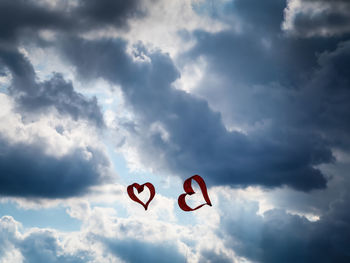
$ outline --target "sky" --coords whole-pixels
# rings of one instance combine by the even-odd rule
[[[0,263],[23,263],[86,262],[93,263],[136,262],[241,263],[350,262],[350,174],[350,1],[343,0],[84,0],[0,0]],[[194,211],[183,211],[178,204],[178,197],[184,194],[184,181],[197,173],[205,182],[212,206],[205,205]],[[152,182],[156,193],[147,210],[128,196],[127,187],[134,183],[142,184]],[[191,208],[206,203],[198,183],[191,181],[196,194],[186,196],[186,202]],[[146,188],[136,196],[146,203],[151,192]]]

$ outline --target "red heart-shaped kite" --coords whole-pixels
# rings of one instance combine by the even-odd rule
[[[185,180],[183,187],[185,191],[185,193],[180,195],[178,199],[178,204],[181,209],[185,211],[193,211],[198,209],[207,204],[207,205],[212,206],[211,202],[208,195],[206,185],[203,179],[198,175],[195,175]],[[200,187],[201,191],[206,202],[205,204],[202,204],[196,207],[197,208],[192,208],[188,206],[185,200],[186,195],[191,195],[195,193],[191,185],[192,179],[196,181]]]
[[[149,203],[151,202],[155,195],[155,189],[152,183],[147,182],[147,183],[140,185],[136,183],[133,184],[128,186],[127,189],[128,194],[131,199],[136,202],[139,203],[147,210]],[[148,188],[150,191],[150,197],[148,201],[147,201],[145,205],[139,198],[135,196],[133,188],[136,188],[138,192],[139,193],[140,193],[144,190],[144,186],[148,187]]]

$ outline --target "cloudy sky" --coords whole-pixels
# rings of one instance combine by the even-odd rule
[[[350,192],[350,2],[345,0],[40,0],[0,0],[0,263],[92,262],[96,263],[137,262],[241,263],[350,262]],[[206,181],[212,206],[204,206],[193,212],[182,211],[178,205],[178,196],[183,193],[183,181],[197,173]],[[126,187],[131,184],[151,182],[157,191],[147,210],[129,198]],[[193,183],[197,193],[186,199],[192,207],[205,202],[197,184]],[[138,197],[146,201],[149,193],[145,190]]]

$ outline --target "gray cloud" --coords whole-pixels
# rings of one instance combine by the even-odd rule
[[[69,33],[80,33],[84,31],[88,31],[105,26],[111,26],[119,28],[123,28],[127,26],[128,19],[132,18],[136,18],[144,16],[146,11],[142,9],[141,4],[138,0],[126,1],[102,0],[104,1],[90,0],[80,0],[75,2],[75,4],[70,4],[64,1],[58,2],[53,6],[49,6],[43,2],[32,0],[28,1],[18,0],[2,0],[0,3],[0,42],[2,45],[7,44],[13,45],[13,43],[24,39],[22,37],[29,38],[37,37],[38,30],[43,29],[49,29]]]
[[[237,33],[230,29],[218,33],[194,32],[193,36],[197,40],[197,44],[181,58],[187,63],[191,59],[204,58],[208,63],[208,68],[204,74],[204,78],[193,92],[208,101],[213,108],[221,112],[226,123],[230,126],[247,128],[250,135],[273,138],[293,144],[302,152],[309,152],[319,151],[330,152],[331,147],[338,147],[347,149],[349,144],[349,133],[347,104],[349,76],[347,70],[349,62],[348,38],[346,34],[328,38],[315,38],[301,39],[285,36],[280,28],[270,26],[270,22],[279,26],[283,21],[281,14],[283,7],[280,2],[269,3],[261,7],[249,6],[245,0],[232,3],[232,8],[227,10],[240,18],[244,32]],[[331,160],[321,155],[311,155],[322,163],[326,163]],[[257,18],[269,13],[270,18],[266,20]],[[302,146],[306,141],[315,143]],[[260,29],[256,31],[254,25]],[[285,163],[285,168],[290,169]]]
[[[22,111],[37,113],[44,112],[47,107],[55,107],[59,113],[70,115],[74,120],[83,119],[89,120],[97,126],[101,128],[104,126],[104,122],[100,107],[95,96],[91,99],[87,99],[82,94],[75,92],[71,82],[65,81],[61,74],[55,73],[51,79],[37,84],[37,88],[33,94],[22,94],[17,97],[17,101]]]
[[[98,126],[104,126],[103,117],[96,98],[88,99],[75,91],[71,83],[63,79],[62,75],[55,73],[51,79],[43,82],[37,82],[34,69],[28,60],[16,50],[19,44],[30,42],[45,46],[49,43],[38,35],[40,29],[48,29],[65,34],[78,34],[105,26],[120,28],[126,27],[128,19],[143,16],[145,11],[141,9],[140,1],[114,1],[110,0],[98,1],[93,0],[85,1],[78,1],[74,4],[59,2],[53,7],[44,2],[15,0],[13,1],[5,0],[0,2],[0,67],[9,69],[14,79],[9,93],[16,98],[20,110],[23,114],[28,113],[40,114],[46,111],[48,107],[54,107],[62,114],[67,114],[76,120],[80,118],[87,119]]]
[[[321,217],[319,221],[311,222],[304,217],[289,214],[282,210],[275,209],[264,213],[264,216],[257,215],[257,206],[248,203],[244,209],[240,209],[237,215],[235,209],[222,217],[222,235],[227,236],[226,243],[230,246],[240,255],[258,262],[267,262],[271,263],[278,262],[348,262],[350,258],[350,254],[347,250],[345,245],[349,243],[349,214],[346,208],[349,204],[349,200],[348,196],[344,196],[333,203],[328,211]]]
[[[18,224],[11,216],[5,216],[0,219],[0,244],[2,244],[0,251],[0,258],[4,260],[7,252],[11,253],[15,250],[18,251],[19,255],[25,263],[54,263],[58,262],[77,263],[88,262],[92,257],[85,251],[75,251],[75,253],[71,253],[65,250],[63,246],[61,245],[56,232],[52,230],[39,230],[33,231],[24,237],[21,237],[18,230]],[[10,258],[13,260],[21,260],[18,258]]]
[[[183,56],[187,62],[189,58],[196,59],[200,56],[205,57],[209,64],[206,76],[194,92],[209,101],[211,106],[223,113],[226,123],[233,126],[244,127],[252,127],[263,124],[270,127],[267,131],[263,129],[258,132],[267,132],[266,136],[271,136],[270,132],[282,129],[288,134],[288,140],[293,140],[289,131],[297,131],[296,136],[311,134],[321,135],[323,139],[318,145],[327,148],[331,146],[347,148],[349,144],[349,128],[347,124],[349,117],[346,100],[348,93],[349,74],[347,70],[349,62],[349,42],[346,34],[337,37],[300,39],[283,35],[281,30],[276,32],[270,29],[268,22],[254,20],[240,14],[241,9],[233,10],[243,19],[247,19],[247,23],[254,23],[259,27],[266,29],[263,33],[248,29],[243,33],[237,34],[229,30],[217,33],[195,32],[194,36],[198,41],[196,46]],[[251,7],[253,15],[257,12],[267,13],[268,5],[258,9]],[[269,15],[278,17],[277,24],[281,24],[280,13]],[[217,82],[211,82],[212,75],[216,76]]]
[[[8,68],[14,80],[8,91],[16,100],[20,113],[42,114],[52,106],[61,114],[70,116],[75,120],[89,120],[98,126],[103,124],[102,114],[95,99],[89,99],[74,91],[72,84],[58,74],[45,81],[37,81],[33,66],[17,50],[19,43],[40,39],[38,29],[51,29],[62,34],[57,42],[44,41],[48,45],[57,46],[69,62],[73,64],[81,77],[88,80],[100,77],[119,85],[128,104],[135,113],[135,119],[121,127],[127,132],[126,143],[137,147],[145,165],[162,171],[170,171],[186,178],[196,173],[202,175],[209,185],[245,186],[258,184],[264,187],[288,186],[300,190],[325,189],[328,178],[317,166],[335,162],[332,151],[335,147],[349,151],[349,88],[350,81],[349,62],[350,56],[348,3],[344,1],[302,1],[313,6],[314,15],[307,10],[290,9],[290,25],[283,15],[287,2],[270,0],[257,3],[250,0],[229,1],[220,12],[211,16],[226,23],[231,15],[237,18],[241,32],[231,28],[215,33],[201,31],[187,32],[195,41],[194,47],[177,59],[180,66],[203,57],[208,66],[200,85],[190,94],[174,88],[173,83],[181,76],[173,60],[161,51],[150,51],[141,44],[135,47],[134,58],[127,53],[127,43],[121,39],[85,39],[70,36],[105,27],[126,28],[129,18],[137,18],[144,15],[139,1],[78,1],[76,7],[60,5],[52,9],[31,1],[0,1],[0,73]],[[228,238],[226,245],[240,255],[259,262],[350,262],[347,247],[349,243],[349,196],[332,195],[324,201],[319,191],[318,200],[309,200],[304,206],[305,212],[316,209],[322,214],[318,222],[310,222],[305,218],[276,209],[265,213],[264,217],[257,215],[258,206],[250,203],[238,208],[230,203],[223,209],[218,236]],[[0,193],[12,196],[57,198],[79,195],[102,180],[99,167],[109,166],[106,157],[96,149],[88,149],[92,158],[86,159],[82,149],[78,149],[60,158],[50,156],[44,153],[45,143],[24,144],[13,143],[0,139]],[[14,244],[28,262],[85,262],[90,259],[88,254],[66,254],[52,233],[43,231],[30,234],[20,240],[10,230],[1,228],[0,255]],[[140,261],[141,257],[157,261],[156,254],[166,259],[170,255],[174,261],[184,261],[183,256],[167,244],[152,244],[132,239],[108,239],[103,243],[110,254],[131,262]],[[213,251],[202,251],[201,261],[228,262],[228,258]],[[247,134],[227,129],[227,127],[247,128]],[[327,199],[335,196],[337,200],[332,202]],[[288,202],[306,201],[302,198]],[[318,5],[323,5],[324,9],[317,9]]]
[[[24,263],[43,263],[66,262],[72,263],[85,262],[99,262],[120,259],[124,262],[170,262],[185,262],[186,260],[183,254],[178,251],[175,242],[157,242],[141,241],[136,239],[128,238],[116,239],[118,238],[108,238],[95,234],[90,231],[84,232],[80,232],[80,237],[76,241],[73,233],[60,233],[54,230],[48,229],[33,229],[24,235],[19,232],[19,223],[9,216],[3,216],[0,220],[0,257],[1,260],[5,260],[7,252],[14,253],[15,249],[23,259]],[[125,228],[129,224],[124,224]]]
[[[61,158],[48,156],[45,152],[46,141],[37,141],[33,144],[29,143],[13,143],[2,137],[0,141],[1,154],[0,159],[0,179],[1,183],[0,194],[12,196],[58,198],[64,198],[70,196],[79,195],[87,191],[89,187],[102,182],[101,169],[109,167],[109,162],[102,152],[92,148],[88,150],[93,157],[89,160],[85,158],[83,149],[77,149]],[[15,49],[0,48],[0,64],[11,74],[12,80],[7,92],[16,100],[15,109],[25,120],[27,116],[31,119],[40,117],[47,114],[48,110],[55,108],[59,114],[69,116],[76,121],[83,119],[98,127],[104,127],[104,120],[96,98],[89,99],[74,90],[72,83],[68,82],[60,74],[55,73],[51,79],[42,82],[38,81],[33,66],[24,56]]]
[[[17,100],[20,109],[23,113],[28,112],[41,113],[49,107],[54,107],[62,114],[69,114],[73,119],[84,118],[90,120],[98,126],[104,126],[103,118],[99,107],[96,98],[89,100],[82,95],[74,91],[72,84],[64,80],[60,74],[56,74],[49,80],[37,83],[34,69],[28,60],[17,51],[18,44],[32,42],[44,46],[50,44],[39,36],[39,30],[46,29],[63,34],[78,34],[106,26],[117,28],[126,28],[128,19],[144,16],[146,10],[142,10],[140,2],[136,0],[128,1],[118,1],[108,0],[98,1],[94,0],[78,1],[74,4],[59,2],[53,7],[44,2],[15,0],[13,1],[5,0],[0,2],[0,64],[1,68],[9,67],[14,79],[10,92]]]
[[[2,0],[0,3],[0,43],[3,45],[7,43],[12,43],[17,41],[20,34],[26,35],[29,31],[34,32],[39,29],[48,28],[56,29],[59,28],[69,28],[69,22],[62,16],[54,10],[50,9],[38,4],[34,1],[30,1],[16,0],[13,1],[9,0]]]
[[[10,70],[13,80],[11,85],[9,88],[9,93],[16,99],[18,110],[24,114],[37,114],[35,115],[45,114],[48,108],[52,107],[56,108],[59,113],[71,116],[74,120],[83,119],[87,119],[97,126],[102,127],[104,126],[104,122],[102,113],[97,101],[96,97],[89,99],[74,90],[72,83],[65,81],[61,74],[55,73],[52,78],[46,81],[40,82],[36,81],[36,75],[30,62],[20,53],[16,51],[10,51],[0,50],[0,62]]]
[[[45,263],[43,262],[52,263],[60,262],[75,263],[79,263],[88,262],[92,258],[89,254],[84,251],[73,254],[66,252],[59,243],[59,241],[53,232],[49,230],[40,231],[34,232],[29,235],[24,239],[18,242],[17,246],[20,250],[23,256],[25,263]]]
[[[137,47],[139,53],[150,58],[151,62],[138,63],[133,61],[131,57],[126,54],[126,44],[121,40],[106,40],[90,41],[79,39],[70,39],[62,46],[66,56],[76,67],[78,72],[84,78],[103,77],[110,81],[121,84],[125,97],[140,118],[134,129],[129,130],[132,141],[139,137],[144,139],[141,142],[142,156],[148,165],[152,164],[152,158],[159,160],[156,156],[162,155],[167,168],[186,178],[189,174],[198,173],[206,177],[211,184],[231,184],[242,185],[261,184],[267,186],[288,185],[301,190],[326,187],[326,180],[319,170],[315,169],[315,165],[332,161],[332,155],[326,144],[321,137],[297,131],[290,131],[283,129],[276,131],[268,137],[257,134],[249,136],[236,132],[228,132],[223,124],[220,114],[212,111],[206,102],[182,91],[173,88],[171,83],[179,77],[178,72],[170,58],[166,55],[159,52],[150,53],[142,46]],[[150,127],[155,123],[160,123],[169,135],[169,140],[163,139],[160,133],[150,133]]]
[[[335,1],[327,0],[302,0],[300,6],[292,4],[296,1],[292,0],[289,3],[289,7],[286,11],[286,20],[283,27],[287,32],[300,37],[308,37],[321,36],[325,37],[330,36],[337,36],[350,33],[350,3],[345,0],[339,0]]]
[[[0,158],[0,195],[28,197],[63,198],[82,194],[87,191],[90,186],[101,183],[103,179],[103,169],[109,168],[109,161],[101,151],[91,148],[87,150],[92,154],[90,159],[87,158],[82,149],[78,148],[71,152],[61,157],[50,156],[45,153],[45,142],[41,141],[30,144],[20,143],[11,143],[1,137],[0,144],[1,153]]]
[[[138,0],[124,1],[116,0],[89,0],[85,1],[81,0],[78,5],[73,11],[73,16],[81,23],[84,28],[88,30],[95,27],[100,26],[107,25],[115,27],[122,27],[126,26],[128,19],[141,17],[145,15],[145,10],[142,10],[140,1]]]
[[[103,242],[109,251],[119,258],[128,262],[169,262],[170,258],[172,262],[185,262],[186,260],[184,256],[175,248],[174,244],[161,243],[157,243],[153,244],[149,242],[143,242],[139,240],[135,239],[125,239],[121,240],[111,239],[105,239]]]

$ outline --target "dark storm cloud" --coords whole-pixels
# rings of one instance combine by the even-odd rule
[[[243,32],[235,33],[232,29],[217,33],[193,32],[198,44],[183,56],[187,63],[189,58],[196,59],[203,56],[208,62],[208,69],[203,80],[194,92],[202,97],[206,98],[213,107],[223,112],[225,120],[234,126],[255,126],[267,121],[267,125],[259,130],[260,136],[285,141],[289,144],[295,144],[295,148],[291,152],[330,152],[331,147],[337,147],[348,148],[350,142],[348,134],[350,130],[349,121],[350,116],[347,102],[350,94],[348,88],[350,75],[348,71],[350,61],[348,36],[344,35],[328,38],[315,37],[306,39],[285,36],[279,27],[271,27],[271,21],[278,25],[282,25],[281,13],[283,9],[278,1],[269,4],[276,5],[274,9],[268,4],[258,8],[252,5],[248,8],[245,1],[235,1],[230,12],[241,20]],[[321,163],[328,163],[330,159],[321,154],[322,160],[313,154],[314,161],[318,159]],[[266,20],[257,18],[266,13],[271,17]],[[210,82],[212,73],[217,81]],[[284,167],[289,170],[288,162],[285,162]],[[286,153],[286,158],[296,159]],[[255,25],[262,30],[253,30]],[[269,12],[269,10],[277,10],[277,13]],[[302,144],[313,141],[307,145]],[[280,167],[276,162],[275,167]]]
[[[193,49],[184,55],[184,59],[204,57],[208,63],[208,70],[204,73],[206,77],[194,92],[198,95],[207,99],[214,108],[219,109],[230,123],[239,126],[253,126],[268,120],[266,125],[258,130],[259,136],[285,142],[290,146],[289,153],[300,152],[294,156],[286,154],[286,162],[281,166],[273,166],[289,170],[297,166],[297,162],[288,164],[288,160],[296,160],[307,152],[330,153],[333,146],[348,151],[350,140],[349,136],[350,128],[349,91],[350,77],[350,51],[349,36],[344,28],[349,25],[342,17],[347,15],[347,4],[343,1],[312,1],[325,7],[344,4],[344,10],[336,10],[340,15],[332,19],[326,14],[332,15],[327,7],[323,14],[308,15],[307,19],[315,24],[310,27],[299,22],[301,37],[315,29],[313,37],[301,38],[284,34],[277,26],[282,24],[281,13],[269,12],[268,5],[257,8],[251,4],[246,15],[239,6],[248,2],[237,0],[229,12],[241,19],[243,31],[239,33],[229,30],[217,33],[211,33],[196,31],[193,35],[197,42]],[[229,202],[223,211],[230,211],[221,218],[223,229],[220,233],[232,237],[227,242],[237,254],[258,262],[349,262],[350,255],[346,247],[349,243],[350,215],[347,208],[350,202],[348,194],[342,195],[348,188],[348,170],[344,169],[342,182],[332,190],[331,197],[325,197],[325,191],[309,194],[303,198],[296,194],[284,206],[300,208],[308,200],[306,212],[317,211],[322,215],[318,222],[310,222],[306,218],[289,214],[282,210],[272,210],[261,216],[257,215],[258,205],[245,205],[244,208],[235,210],[234,205]],[[323,163],[330,162],[326,155],[314,155],[309,159]],[[329,37],[321,37],[317,30],[316,26],[330,30]],[[266,153],[261,155],[263,163],[270,163],[264,159],[271,150],[265,146]],[[269,20],[254,18],[269,13]],[[209,82],[213,74],[219,81]],[[276,21],[276,27],[269,25],[272,20]],[[337,201],[332,201],[328,207],[329,200],[336,197]],[[310,177],[304,176],[304,182],[308,181]],[[339,173],[336,169],[334,176],[339,177]],[[255,25],[260,30],[253,30]],[[295,16],[296,21],[302,17]],[[299,173],[294,171],[292,177]],[[276,2],[277,7],[281,2]]]
[[[209,63],[200,86],[190,94],[174,88],[172,83],[181,77],[171,58],[160,51],[149,51],[141,45],[135,47],[135,59],[127,53],[127,43],[120,39],[83,40],[64,35],[98,28],[102,25],[124,27],[129,18],[142,15],[137,1],[80,1],[77,7],[50,9],[41,5],[16,0],[0,2],[0,50],[0,61],[12,73],[13,81],[9,91],[16,100],[20,110],[36,113],[47,111],[48,107],[55,107],[59,113],[69,115],[74,119],[88,119],[100,126],[103,119],[96,100],[90,100],[75,92],[71,84],[57,73],[49,80],[39,82],[30,63],[19,53],[8,49],[9,45],[45,28],[57,30],[64,34],[56,43],[83,79],[103,78],[121,86],[125,98],[136,114],[135,121],[124,125],[129,133],[126,142],[137,145],[145,166],[167,169],[185,178],[197,173],[203,176],[209,185],[261,185],[265,187],[288,186],[304,191],[326,187],[327,179],[316,166],[333,162],[332,147],[348,149],[350,129],[349,89],[350,79],[350,46],[347,35],[341,35],[348,32],[348,4],[343,1],[312,1],[327,4],[327,8],[313,16],[304,12],[296,13],[293,19],[293,29],[301,36],[318,36],[309,38],[291,37],[281,29],[286,1],[267,1],[239,0],[228,2],[222,15],[237,17],[241,32],[230,29],[215,33],[197,31],[192,34],[197,43],[186,55],[185,63],[202,57]],[[219,236],[228,238],[227,243],[237,254],[259,262],[350,262],[348,248],[350,233],[349,195],[344,195],[330,205],[317,222],[276,209],[259,216],[257,205],[235,206],[230,202],[221,214]],[[11,144],[0,139],[0,193],[4,195],[32,197],[65,197],[80,194],[101,181],[99,166],[107,166],[108,162],[102,154],[91,149],[92,158],[88,160],[80,149],[59,158],[46,155],[43,144]],[[64,254],[53,234],[46,232],[30,234],[20,241],[5,230],[0,237],[0,253],[4,253],[9,237],[28,262],[86,262],[89,258],[85,255]],[[185,261],[182,255],[168,244],[147,243],[131,239],[127,240],[106,239],[103,244],[117,257],[130,262],[138,262],[148,258],[153,262],[171,258],[175,262]],[[201,261],[228,262],[227,258],[212,251],[202,251]],[[225,129],[226,121],[233,126],[249,126],[254,128],[246,134]],[[14,14],[21,14],[17,21]],[[209,80],[215,75],[214,84]],[[215,18],[221,20],[219,12]]]
[[[186,63],[189,60],[203,56],[209,63],[209,73],[214,72],[218,72],[221,77],[228,76],[232,86],[237,85],[242,82],[246,84],[266,84],[277,81],[282,84],[293,88],[310,75],[317,66],[317,55],[327,50],[334,50],[340,42],[348,39],[348,35],[342,35],[331,38],[318,37],[309,39],[286,37],[280,26],[285,22],[283,14],[286,7],[286,1],[282,0],[275,1],[271,0],[252,4],[252,1],[236,0],[238,1],[228,1],[225,5],[224,13],[217,17],[221,21],[225,21],[226,16],[234,16],[240,32],[237,32],[231,28],[215,33],[211,33],[201,30],[197,30],[191,33],[197,44],[189,51],[184,53],[182,58]]]
[[[33,31],[44,28],[57,28],[68,27],[69,23],[64,16],[53,10],[46,8],[35,3],[35,1],[15,0],[0,0],[0,44],[3,44],[7,41],[15,41],[20,33],[27,33],[24,31]]]
[[[245,29],[255,30],[255,32],[260,31],[266,33],[267,31],[271,31],[275,32],[280,30],[280,22],[283,18],[283,10],[285,7],[286,0],[271,0],[261,1],[257,2],[253,0],[242,1],[242,0],[236,1],[228,1],[225,5],[225,13],[234,13],[241,21],[241,26]],[[261,10],[269,10],[269,12],[265,12]]]
[[[348,70],[350,61],[349,50],[349,43],[346,38],[320,39],[271,38],[271,48],[267,49],[261,44],[257,44],[261,36],[249,35],[235,35],[230,32],[212,34],[196,31],[195,36],[201,40],[196,47],[186,54],[193,58],[204,56],[209,63],[207,75],[214,74],[220,76],[220,80],[212,84],[210,81],[204,80],[195,92],[209,101],[211,105],[225,114],[226,120],[238,126],[254,125],[265,120],[271,120],[272,131],[283,129],[289,134],[289,140],[293,140],[290,135],[304,136],[311,134],[320,134],[331,145],[341,147],[347,147],[350,141],[348,135],[350,130],[349,121],[349,113],[347,99],[350,94],[348,88],[350,79]],[[291,135],[290,131],[294,131]]]
[[[32,0],[27,1],[23,0],[0,0],[0,44],[11,43],[19,39],[25,41],[26,37],[35,37],[40,29],[49,29],[67,33],[80,33],[98,28],[102,26],[125,27],[129,18],[133,18],[140,17],[145,15],[145,11],[141,7],[141,3],[137,0],[126,1],[118,0],[106,0],[100,1],[94,0],[78,1],[73,5],[70,6],[66,1],[62,2],[58,1],[54,7],[48,5],[43,2],[39,3],[38,1]]]
[[[62,35],[79,34],[104,27],[124,28],[129,18],[139,17],[144,15],[139,1],[118,1],[108,0],[98,1],[94,0],[78,1],[72,4],[62,0],[51,6],[46,1],[0,0],[0,76],[11,75],[12,81],[7,91],[16,100],[15,109],[21,114],[22,120],[29,116],[35,118],[47,113],[50,109],[55,108],[59,114],[69,116],[76,121],[87,120],[99,128],[104,127],[103,115],[95,97],[90,99],[75,91],[71,82],[65,80],[61,74],[55,72],[50,79],[42,81],[38,80],[34,68],[28,59],[18,51],[21,44],[34,43],[35,45],[54,44],[42,39],[39,33],[43,28]],[[101,178],[99,168],[108,166],[106,157],[98,151],[91,149],[92,160],[85,160],[82,151],[78,149],[62,158],[57,158],[46,155],[41,145],[12,144],[1,139],[1,154],[0,158],[1,182],[0,192],[7,195],[18,196],[51,197],[65,197],[83,193],[89,186],[99,183]]]
[[[238,211],[230,211],[221,218],[222,225],[221,234],[230,238],[226,239],[227,245],[231,246],[237,254],[258,262],[265,263],[285,262],[318,263],[337,262],[342,263],[349,262],[350,258],[350,254],[347,247],[350,241],[350,214],[348,208],[350,199],[348,195],[332,203],[329,210],[321,217],[319,221],[312,222],[301,216],[288,214],[283,210],[271,210],[265,213],[264,216],[257,215],[257,206],[247,205]]]
[[[69,114],[74,120],[83,119],[89,120],[100,128],[104,126],[104,120],[96,98],[88,99],[84,96],[74,90],[71,82],[65,81],[61,74],[56,73],[51,79],[37,84],[37,87],[34,93],[24,95],[22,94],[18,96],[18,103],[23,111],[28,111],[36,113],[44,112],[46,107],[54,107],[62,114]]]
[[[303,80],[308,77],[318,65],[316,55],[326,50],[334,50],[339,42],[346,38],[338,38],[330,39],[326,38],[308,39],[303,39],[285,38],[279,33],[267,30],[261,32],[247,28],[244,33],[236,33],[231,30],[227,30],[216,33],[211,33],[199,30],[194,31],[192,35],[197,43],[193,48],[183,54],[181,58],[183,64],[203,56],[208,62],[208,73],[218,73],[224,79],[230,82],[231,89],[238,93],[240,84],[254,85],[269,84],[277,81],[288,88],[295,88]]]
[[[134,17],[139,17],[144,15],[144,11],[141,10],[141,5],[139,0],[131,0],[127,1],[115,0],[80,0],[78,6],[74,11],[74,16],[79,18],[77,19],[81,21],[81,23],[93,28],[99,25],[108,25],[120,27],[126,24],[127,19]]]
[[[207,102],[172,87],[172,82],[178,78],[179,74],[169,56],[158,51],[149,53],[143,46],[137,46],[136,56],[146,56],[150,58],[150,62],[134,62],[130,56],[126,54],[126,43],[121,40],[105,40],[91,41],[79,39],[70,39],[63,44],[63,49],[66,56],[76,67],[78,72],[84,78],[104,77],[108,80],[121,84],[125,96],[128,101],[140,118],[136,128],[129,130],[132,139],[143,138],[141,142],[142,156],[146,163],[150,164],[158,159],[155,155],[163,155],[166,167],[186,178],[189,174],[198,173],[204,176],[211,184],[249,185],[260,184],[268,187],[286,185],[302,190],[326,187],[326,178],[313,166],[323,163],[327,163],[333,160],[331,152],[321,137],[298,131],[291,131],[280,129],[269,136],[256,134],[249,136],[236,132],[228,132],[222,122],[220,114],[212,111],[209,107]],[[169,134],[169,140],[164,139],[160,133],[150,133],[150,127],[155,123],[160,123]]]
[[[0,142],[1,155],[0,153],[0,195],[28,197],[39,197],[54,198],[67,197],[82,194],[91,186],[102,182],[102,169],[109,166],[109,162],[103,154],[97,150],[93,149],[88,149],[92,157],[87,159],[82,149],[76,149],[72,152],[60,157],[51,156],[46,154],[44,149],[45,145],[43,141],[31,144],[19,143],[9,143],[1,137]]]
[[[350,145],[350,139],[349,135],[350,129],[350,110],[349,106],[350,92],[349,88],[350,82],[350,40],[339,44],[337,48],[331,51],[326,51],[320,54],[318,58],[319,67],[315,70],[310,79],[305,85],[298,95],[298,102],[296,105],[298,109],[294,110],[293,124],[318,131],[322,131],[324,135],[334,146],[348,150]]]
[[[77,1],[74,6],[59,1],[54,7],[48,6],[45,2],[16,0],[1,0],[0,5],[0,70],[7,67],[13,76],[13,82],[11,88],[11,94],[16,98],[20,108],[24,112],[30,112],[39,113],[44,111],[49,107],[54,107],[62,114],[68,114],[75,119],[82,118],[92,120],[97,126],[104,126],[103,118],[95,97],[90,100],[75,91],[71,83],[64,80],[60,74],[56,74],[49,80],[42,82],[37,82],[34,69],[30,63],[24,56],[15,50],[20,43],[41,39],[37,32],[42,29],[48,29],[64,34],[81,33],[104,26],[109,26],[119,28],[126,26],[128,19],[134,17],[139,17],[145,15],[138,0],[127,1],[99,0]],[[45,40],[37,43],[48,44]]]
[[[89,99],[74,90],[72,83],[66,81],[61,74],[55,73],[51,79],[41,82],[37,81],[34,69],[29,61],[20,53],[16,51],[0,50],[0,64],[1,62],[8,68],[12,75],[12,83],[9,88],[9,92],[16,100],[18,109],[24,114],[32,113],[33,114],[46,114],[48,108],[52,107],[56,108],[59,113],[69,115],[75,120],[82,119],[86,119],[100,127],[104,126],[104,120],[96,98]]]
[[[346,0],[339,0],[335,1],[329,0],[301,0],[301,8],[294,8],[291,6],[287,13],[291,18],[290,25],[288,25],[287,30],[296,35],[306,37],[311,37],[316,35],[325,36],[331,36],[345,34],[350,34],[350,3]]]

